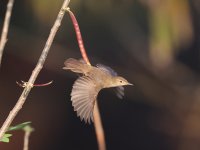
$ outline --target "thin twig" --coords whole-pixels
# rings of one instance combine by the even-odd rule
[[[9,0],[7,6],[7,8],[4,22],[1,36],[0,45],[0,67],[1,65],[2,57],[5,45],[7,41],[8,27],[9,29],[10,20],[12,12],[13,4],[14,4],[14,0]]]
[[[42,87],[47,86],[51,84],[52,84],[53,81],[50,81],[50,82],[39,84],[34,84],[33,87]],[[16,80],[16,84],[20,86],[21,87],[26,87],[27,83],[27,82],[21,80],[21,83],[17,81]]]
[[[31,132],[27,132],[29,131],[25,132],[24,137],[24,145],[23,150],[28,150],[28,149],[29,145],[28,147],[29,141],[29,139]]]
[[[17,102],[12,110],[9,114],[7,118],[3,124],[0,130],[0,139],[1,139],[8,128],[19,111],[22,107],[29,93],[32,88],[37,77],[43,66],[50,48],[52,44],[54,38],[59,27],[60,27],[61,23],[62,20],[66,9],[68,5],[70,0],[64,0],[62,7],[60,11],[52,28],[48,38],[41,55],[36,66],[31,75],[27,84]]]
[[[34,129],[32,127],[28,126],[27,125],[24,129],[25,134],[24,135],[24,145],[23,150],[28,150],[29,148],[29,142],[30,136]]]
[[[94,108],[94,124],[97,138],[99,150],[106,150],[106,145],[104,131],[102,125],[102,123],[100,113],[98,108],[98,104],[96,101]]]
[[[99,150],[106,150],[106,145],[104,131],[102,124],[100,113],[99,111],[97,102],[95,103],[94,112],[94,123],[96,135],[98,144]],[[89,65],[91,65],[91,64],[88,58],[86,51],[84,47],[84,42],[83,42],[81,34],[78,23],[72,11],[71,12],[69,8],[66,10],[69,12],[71,19],[73,23],[74,28],[76,33],[77,39],[82,56],[85,62]]]

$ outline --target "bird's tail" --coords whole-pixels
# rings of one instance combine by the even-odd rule
[[[91,66],[87,65],[84,60],[79,60],[71,58],[67,59],[64,63],[65,67],[63,67],[63,69],[70,70],[77,73],[87,74],[89,71]]]

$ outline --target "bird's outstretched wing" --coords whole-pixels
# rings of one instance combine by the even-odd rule
[[[118,74],[111,68],[107,66],[101,64],[97,64],[96,66],[103,71],[111,75],[112,76],[117,76]],[[122,86],[118,86],[120,87],[115,87],[115,89],[114,89],[116,94],[118,98],[122,99],[124,95],[124,87]]]
[[[86,123],[88,122],[89,124],[92,120],[93,123],[93,112],[94,106],[98,93],[100,89],[96,88],[96,86],[94,82],[90,77],[86,76],[82,76],[77,79],[74,84],[73,87],[71,94],[71,98],[72,104],[74,108],[74,111],[77,111],[77,116],[80,116],[81,120],[83,120],[83,118]]]

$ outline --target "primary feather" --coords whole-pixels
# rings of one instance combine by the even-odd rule
[[[84,120],[84,121],[89,123],[92,121],[93,123],[93,111],[95,103],[98,93],[100,89],[97,89],[95,84],[91,78],[86,76],[82,76],[84,77],[79,77],[75,82],[73,86],[72,92],[71,93],[71,97],[72,105],[74,106],[74,110],[77,111],[77,115],[80,116],[81,120],[85,119]]]

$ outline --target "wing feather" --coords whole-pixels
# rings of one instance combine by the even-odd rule
[[[76,111],[78,116],[83,120],[86,122],[91,123],[89,122],[93,121],[93,112],[94,106],[98,93],[100,89],[96,88],[96,86],[94,82],[90,77],[86,76],[82,76],[77,79],[74,84],[73,87],[71,94],[71,99],[73,107],[74,107],[74,111]]]
[[[122,99],[124,95],[124,87],[122,86],[117,87],[115,88],[115,92],[118,98]]]

